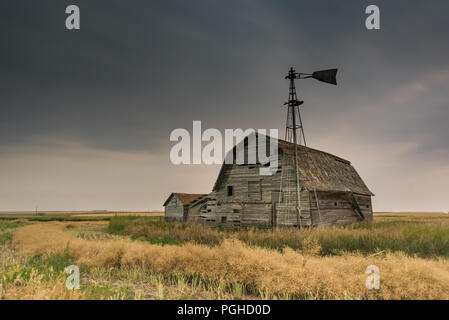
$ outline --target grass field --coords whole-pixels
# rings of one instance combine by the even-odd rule
[[[0,220],[7,219],[16,219],[20,218],[35,219],[40,219],[55,220],[62,221],[62,219],[69,219],[73,218],[75,219],[80,217],[85,218],[111,217],[114,216],[162,216],[165,214],[162,212],[148,212],[126,211],[61,211],[40,211],[36,212],[28,211],[12,211],[8,212],[4,211],[0,213]]]
[[[206,228],[201,225],[178,223],[168,223],[159,218],[137,217],[132,216],[124,217],[112,217],[108,227],[108,233],[130,236],[134,239],[146,240],[151,243],[168,244],[180,244],[188,242],[207,245],[218,245],[228,238],[239,240],[250,246],[255,246],[277,250],[281,250],[287,247],[297,250],[307,250],[311,244],[319,248],[317,254],[324,256],[342,255],[349,252],[367,255],[374,254],[381,251],[401,252],[411,256],[415,255],[425,258],[449,257],[449,216],[442,214],[383,214],[376,216],[375,223],[360,223],[345,227],[331,227],[316,229],[310,229],[299,232],[295,229],[284,229],[275,231],[254,229],[233,231]]]
[[[109,221],[31,221],[27,219],[0,220],[0,297],[6,299],[248,299],[449,299],[449,216],[441,214],[393,213],[376,214],[374,223],[361,223],[346,227],[334,227],[299,231],[295,229],[275,231],[253,229],[245,230],[228,230],[210,229],[197,225],[164,222],[160,217],[138,216],[111,216]],[[64,266],[77,264],[81,270],[81,289],[72,291],[65,288]],[[367,267],[373,264],[379,267],[381,275],[381,290],[368,290],[365,286]]]
[[[123,216],[132,216],[153,217],[162,217],[164,216],[164,212],[107,212],[105,213],[88,213],[72,215],[74,217],[104,217]]]
[[[164,212],[109,212],[111,211],[100,212],[62,211],[54,211],[52,212],[0,212],[0,220],[9,220],[26,219],[30,221],[39,221],[43,222],[50,221],[109,221],[113,217],[131,216],[152,217],[162,217]]]

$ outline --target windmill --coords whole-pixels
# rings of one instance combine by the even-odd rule
[[[308,79],[312,78],[322,82],[337,85],[336,76],[338,69],[325,70],[313,72],[312,74],[302,73],[297,73],[293,67],[291,67],[285,79],[290,80],[289,95],[289,100],[283,104],[288,107],[286,126],[285,137],[286,141],[294,144],[294,179],[291,178],[288,170],[282,170],[280,191],[279,196],[279,207],[281,207],[281,201],[284,196],[284,201],[291,202],[289,203],[296,202],[296,206],[295,210],[296,214],[296,225],[301,228],[300,190],[299,183],[297,156],[297,146],[302,145],[306,146],[306,142],[303,125],[300,113],[300,107],[305,102],[298,99],[295,84],[295,79]],[[295,184],[294,189],[291,185],[291,182]],[[289,166],[283,166],[283,168],[287,168]],[[292,195],[293,189],[294,191],[294,195]],[[285,185],[283,187],[283,180]],[[287,214],[289,214],[287,209]]]

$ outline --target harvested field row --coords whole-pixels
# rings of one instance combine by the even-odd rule
[[[449,299],[449,263],[445,260],[427,260],[398,253],[364,257],[358,254],[345,254],[340,256],[322,257],[314,255],[313,251],[301,252],[286,248],[280,252],[262,248],[250,247],[237,240],[226,239],[215,247],[187,243],[179,246],[149,244],[136,241],[125,240],[93,241],[76,238],[66,232],[66,223],[51,222],[24,226],[16,231],[14,242],[24,255],[41,255],[57,252],[67,252],[71,258],[88,267],[109,267],[142,269],[167,275],[180,275],[200,277],[204,279],[219,279],[232,283],[240,283],[245,285],[249,292],[265,292],[296,299]],[[368,266],[374,264],[380,268],[381,276],[381,290],[367,290],[365,283],[367,276],[364,272]]]

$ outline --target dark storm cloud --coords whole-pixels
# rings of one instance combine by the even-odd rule
[[[382,17],[382,31],[368,32],[364,27],[364,8],[370,3],[363,1],[286,1],[281,3],[269,1],[75,1],[81,8],[81,31],[70,32],[64,29],[65,8],[71,1],[3,1],[1,6],[2,42],[0,83],[4,92],[1,98],[1,144],[25,142],[36,137],[49,135],[82,140],[98,148],[129,149],[145,149],[164,139],[173,128],[189,126],[188,120],[198,119],[226,127],[234,118],[245,119],[258,110],[276,121],[261,121],[264,125],[280,126],[277,106],[281,104],[286,91],[282,76],[289,65],[294,64],[307,71],[322,67],[340,66],[340,85],[339,90],[306,84],[307,97],[323,105],[319,112],[329,116],[358,108],[361,100],[378,99],[388,89],[419,78],[422,73],[449,67],[446,56],[448,51],[446,14],[449,4],[443,0],[430,6],[422,2],[398,1],[379,1]],[[335,108],[331,100],[349,102]],[[240,124],[247,127],[252,126],[245,120]]]
[[[135,0],[119,1],[4,0],[0,4],[0,150],[33,147],[33,151],[51,141],[67,142],[84,145],[96,150],[124,152],[147,152],[167,158],[170,132],[179,126],[190,130],[193,120],[203,120],[203,127],[228,128],[283,128],[286,109],[280,108],[289,91],[284,76],[291,64],[303,72],[333,67],[339,67],[338,87],[311,81],[300,82],[298,89],[305,102],[303,112],[306,134],[311,145],[325,141],[331,152],[342,153],[354,146],[368,145],[374,162],[385,149],[392,150],[399,145],[408,146],[394,160],[421,165],[444,165],[449,151],[448,101],[449,83],[448,1],[374,1],[381,9],[381,31],[368,31],[365,27],[365,8],[373,2],[364,0],[334,1],[251,1],[247,0],[207,1],[139,1]],[[65,6],[76,3],[81,8],[81,31],[65,30]]]
[[[59,135],[70,138],[82,138],[92,145],[116,148],[147,147],[149,140],[168,136],[167,130],[185,124],[185,116],[202,118],[216,108],[220,101],[234,95],[229,89],[229,84],[244,76],[245,64],[254,59],[254,49],[260,43],[275,40],[274,34],[268,37],[270,31],[264,32],[264,23],[247,20],[243,13],[237,13],[230,7],[214,4],[175,2],[171,3],[135,1],[76,2],[81,7],[82,27],[80,31],[70,32],[64,29],[65,4],[60,1],[28,2],[3,3],[1,12],[4,48],[1,61],[3,72],[0,80],[6,94],[2,98],[2,142],[6,143],[39,135]],[[238,9],[248,10],[248,4],[238,3]],[[145,133],[148,138],[144,140],[141,133]]]

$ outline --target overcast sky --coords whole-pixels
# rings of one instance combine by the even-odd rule
[[[0,210],[69,210],[159,210],[170,192],[205,193],[211,191],[220,166],[192,165],[175,166],[170,163],[169,152],[174,143],[169,140],[170,132],[177,127],[192,130],[192,120],[201,120],[204,128],[280,128],[280,136],[284,135],[286,112],[281,106],[288,96],[288,83],[284,78],[290,66],[306,72],[334,67],[339,68],[338,87],[310,80],[298,83],[299,96],[305,101],[302,113],[308,145],[350,160],[375,196],[374,210],[449,211],[449,20],[449,0],[420,1],[401,0],[389,1],[318,1],[208,0],[120,1],[2,0],[0,6]],[[368,31],[365,27],[365,7],[376,3],[381,9],[381,31]],[[81,12],[81,29],[73,32],[65,29],[65,7],[71,4],[79,5]]]

